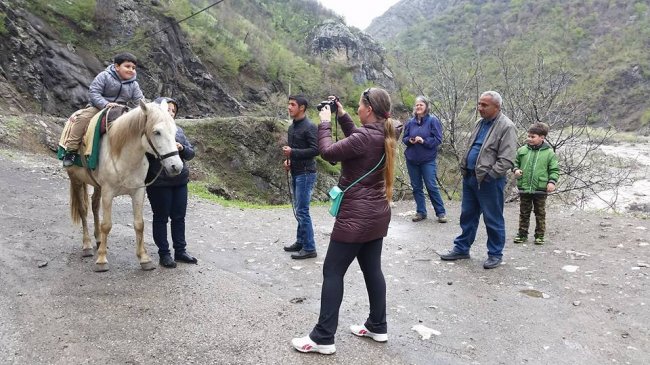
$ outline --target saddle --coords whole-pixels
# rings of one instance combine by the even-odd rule
[[[126,113],[130,110],[127,106],[118,106],[110,109],[109,108],[107,112],[103,112],[100,118],[99,124],[100,122],[100,133],[101,135],[105,134],[108,128],[110,128],[110,123],[112,122],[122,115]]]

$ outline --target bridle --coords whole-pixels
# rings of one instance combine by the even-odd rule
[[[163,160],[180,154],[178,150],[162,155],[157,151],[150,138],[148,134],[144,132],[144,135],[149,145],[153,151],[156,158],[160,163],[160,168],[154,178],[150,182],[146,183],[141,187],[147,187],[154,183],[161,174],[164,167],[162,163]],[[114,168],[116,167],[113,160]]]

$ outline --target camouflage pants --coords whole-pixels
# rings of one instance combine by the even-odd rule
[[[546,228],[545,223],[545,206],[547,195],[545,194],[520,194],[520,206],[519,227],[518,234],[520,235],[527,236],[529,227],[531,211],[534,210],[536,223],[535,230],[535,237],[544,236]]]

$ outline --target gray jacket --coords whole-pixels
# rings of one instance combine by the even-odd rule
[[[121,80],[116,72],[113,64],[110,64],[105,70],[98,74],[92,82],[89,88],[89,103],[93,106],[99,109],[103,109],[109,102],[115,102],[121,104],[126,104],[130,102],[135,106],[138,100],[144,98],[143,94],[136,80],[136,76],[128,80]]]
[[[476,163],[475,172],[479,184],[488,175],[492,178],[498,178],[506,175],[507,171],[513,168],[517,149],[517,137],[515,124],[506,116],[501,111],[498,116],[490,128],[481,147]],[[461,161],[461,170],[465,175],[467,172],[467,158],[480,127],[480,119],[479,119],[471,136],[468,141],[466,156]]]

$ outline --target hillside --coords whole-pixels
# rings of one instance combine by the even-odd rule
[[[411,67],[416,75],[425,77],[423,84],[433,79],[429,76],[437,58],[458,65],[474,59],[481,59],[481,87],[498,89],[503,86],[505,76],[499,64],[498,54],[502,54],[518,68],[532,67],[538,55],[543,55],[546,63],[565,70],[571,75],[571,82],[567,90],[575,101],[583,102],[592,113],[588,116],[593,123],[615,125],[618,129],[650,132],[650,102],[646,97],[650,91],[650,14],[647,2],[622,0],[561,1],[551,0],[488,0],[484,1],[452,0],[431,1],[419,0],[402,0],[383,15],[373,21],[366,31],[384,44],[389,54],[412,58]],[[414,93],[412,84],[404,87]]]

